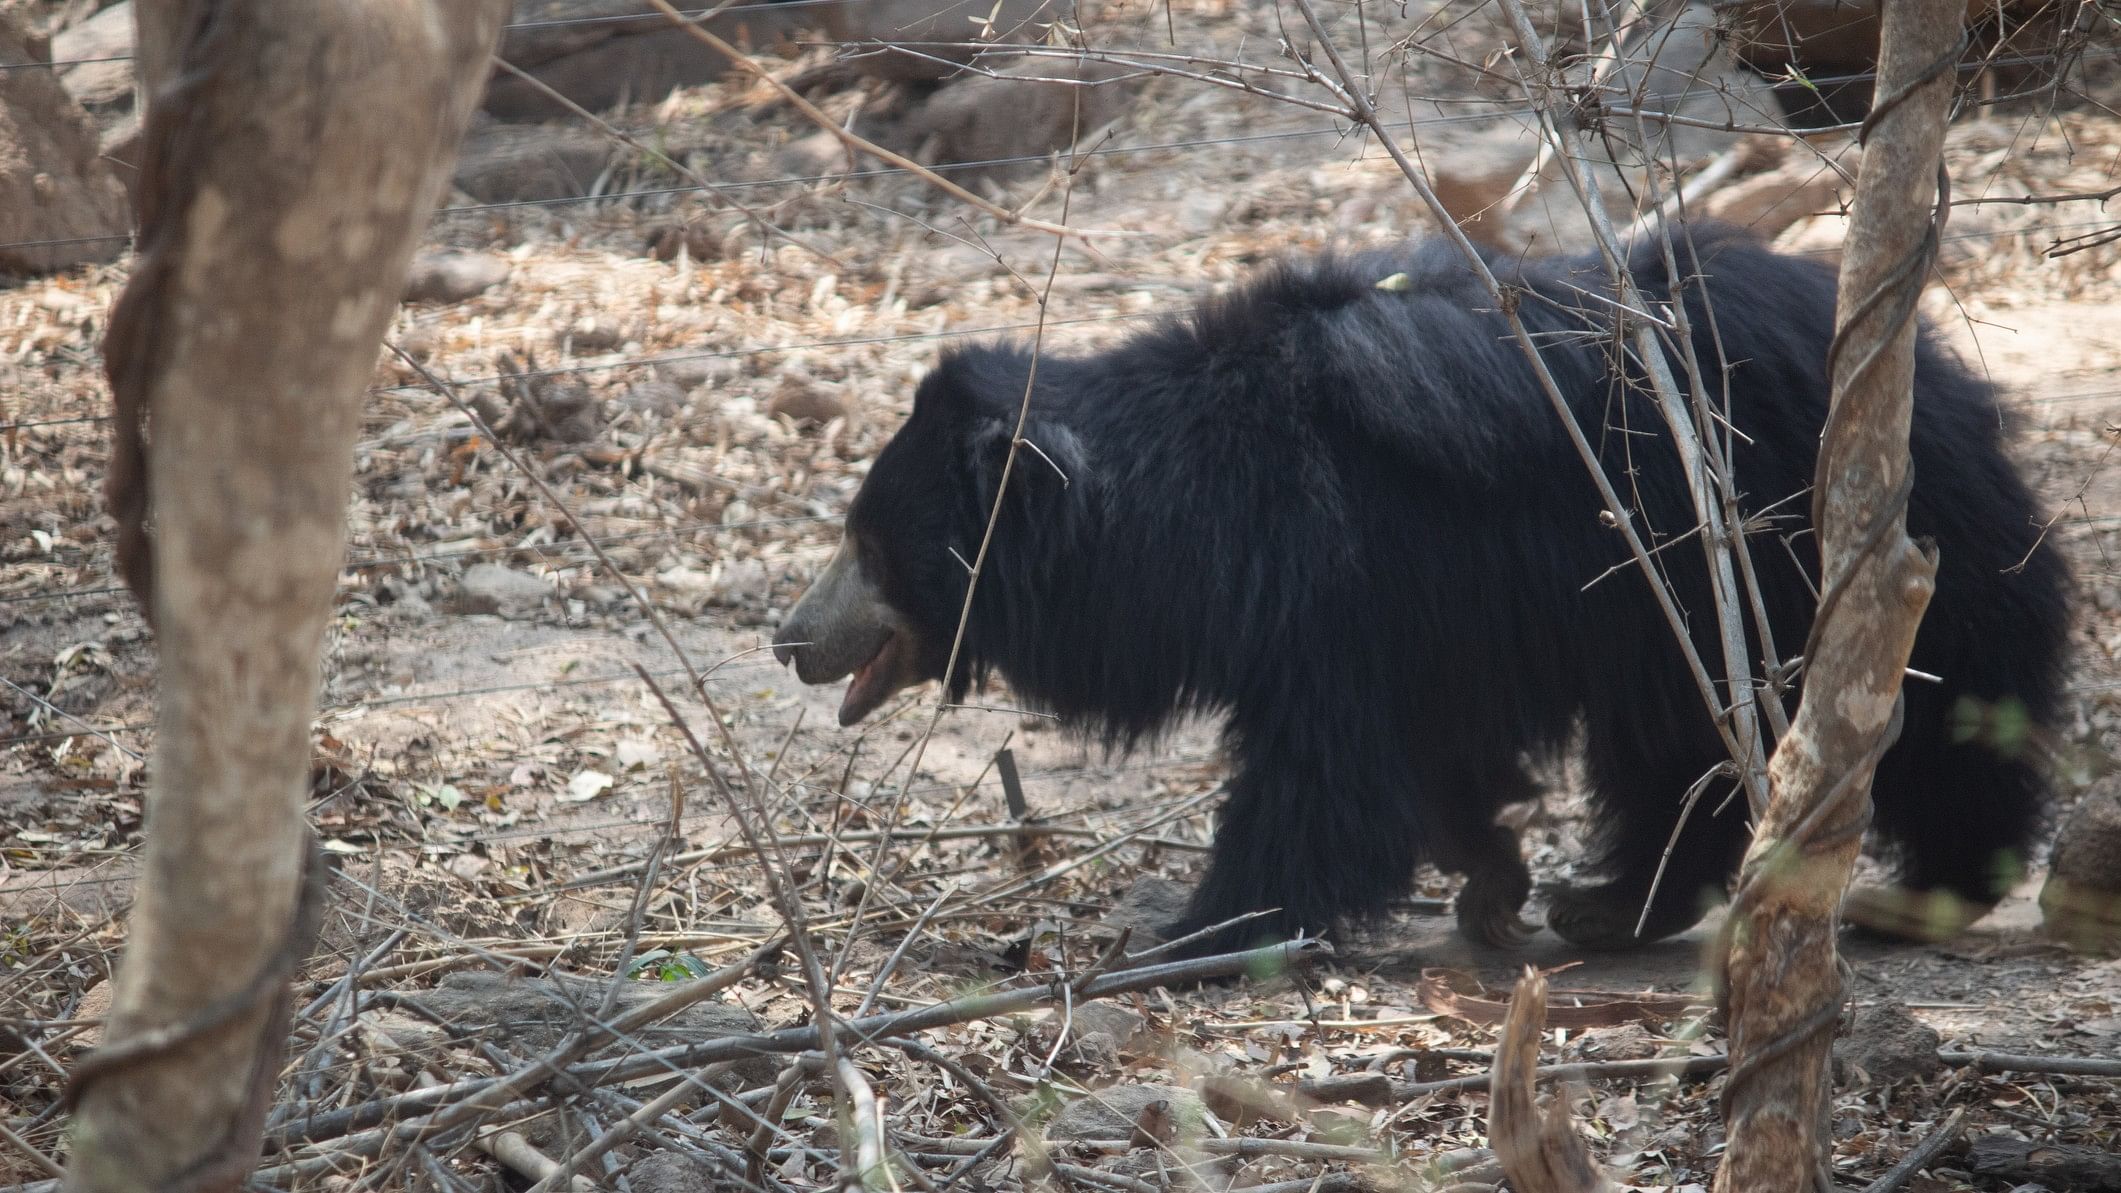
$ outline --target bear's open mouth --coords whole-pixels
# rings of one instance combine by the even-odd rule
[[[897,632],[889,632],[872,657],[854,670],[838,715],[842,727],[857,724],[909,681],[903,677],[907,660],[903,659],[905,636]]]

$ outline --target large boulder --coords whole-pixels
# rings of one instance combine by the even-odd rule
[[[979,174],[1000,178],[1018,168],[1042,170],[1049,155],[1092,143],[1098,132],[1127,113],[1144,82],[1138,74],[1106,62],[1015,55],[996,59],[937,86],[896,88],[864,114],[863,134],[874,142],[932,165],[980,165]],[[792,142],[777,155],[781,169],[793,175],[826,175],[847,167],[850,160],[840,140],[821,130]]]
[[[1725,13],[1731,48],[1742,63],[1770,77],[1801,76],[1813,82],[1789,84],[1780,90],[1801,122],[1811,127],[1858,120],[1868,111],[1872,90],[1870,76],[1879,43],[1878,5],[1843,0],[1725,0],[1717,6]],[[1967,0],[1966,19],[1971,39],[1965,61],[1985,63],[2005,88],[2015,90],[2051,76],[2055,52],[2074,7],[2045,0]]]
[[[730,69],[727,60],[683,29],[675,28],[646,0],[518,0],[510,26],[504,34],[498,57],[582,107],[599,111],[631,102],[654,102],[679,88],[712,82]],[[782,8],[766,0],[738,4],[706,21],[703,27],[743,49],[763,48],[787,37],[800,23],[807,7]],[[567,107],[507,70],[497,69],[484,101],[486,112],[510,120],[547,120],[569,115]]]
[[[132,0],[124,0],[57,34],[52,40],[52,52],[62,84],[91,114],[106,123],[132,109],[134,102],[133,58],[135,35]]]
[[[499,57],[587,110],[605,110],[632,101],[657,101],[677,88],[713,81],[729,68],[726,60],[682,29],[676,29],[647,0],[519,0],[499,50]],[[133,0],[124,0],[55,36],[52,52],[66,87],[107,128],[133,108]],[[759,48],[784,38],[796,27],[803,6],[785,10],[767,0],[751,0],[709,20],[704,27],[742,48]],[[572,115],[565,106],[507,70],[497,67],[485,98],[485,110],[507,120],[548,120]]]
[[[468,132],[463,143],[454,175],[455,186],[483,203],[535,202],[587,195],[621,147],[606,135],[570,124],[514,125],[491,123]]]
[[[1042,44],[1048,24],[1073,17],[1076,0],[981,0],[973,5],[960,0],[861,0],[857,2],[823,5],[816,16],[829,36],[843,44],[842,57],[868,77],[907,82],[932,81],[950,77],[981,52],[975,43]]]
[[[1142,82],[1139,74],[1110,63],[1039,57],[1008,64],[995,75],[973,74],[947,83],[909,118],[909,129],[925,160],[940,164],[999,162],[1029,157],[1038,158],[1092,143],[1097,133],[1127,112]]]
[[[1770,84],[1735,62],[1723,41],[1716,13],[1705,2],[1688,6],[1663,25],[1629,42],[1623,59],[1602,74],[1596,85],[1598,127],[1589,140],[1587,161],[1613,226],[1623,229],[1636,218],[1638,199],[1650,193],[1649,175],[1654,171],[1662,192],[1669,193],[1671,166],[1689,171],[1738,146],[1747,129],[1780,125],[1781,109]],[[1467,121],[1425,138],[1423,149],[1440,201],[1469,234],[1512,252],[1581,251],[1593,243],[1589,217],[1556,157],[1540,158],[1544,137],[1537,123],[1525,114],[1507,113],[1486,121]],[[1572,69],[1570,82],[1591,88],[1590,66]]]
[[[124,250],[130,225],[126,191],[102,153],[95,125],[50,69],[0,70],[0,273],[39,273],[113,259]],[[30,33],[19,16],[0,12],[0,61],[19,63],[50,60],[47,47],[33,46]]]

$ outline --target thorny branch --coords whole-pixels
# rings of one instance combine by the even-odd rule
[[[1482,256],[1438,198],[1423,169],[1398,144],[1366,95],[1362,81],[1347,65],[1309,0],[1290,0],[1300,12],[1336,77],[1330,79],[1314,72],[1313,81],[1337,95],[1346,104],[1350,117],[1367,128],[1407,179],[1434,218],[1441,235],[1454,245],[1503,317],[1596,487],[1603,503],[1655,597],[1728,753],[1735,759],[1758,756],[1738,736],[1714,680],[1694,647],[1688,625],[1643,539],[1628,504],[1616,490],[1593,445],[1586,436],[1511,299]]]

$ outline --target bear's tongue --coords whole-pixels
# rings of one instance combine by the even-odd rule
[[[900,669],[897,657],[900,637],[894,633],[885,639],[874,656],[854,671],[838,714],[839,724],[844,727],[856,724],[892,695],[899,685],[897,677]]]

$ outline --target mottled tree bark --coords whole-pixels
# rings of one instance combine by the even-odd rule
[[[138,0],[149,110],[141,185],[140,259],[112,317],[106,350],[118,416],[109,489],[127,571],[158,632],[160,705],[142,875],[105,1046],[77,1072],[74,1154],[64,1187],[79,1191],[236,1189],[252,1166],[286,1031],[286,976],[307,949],[296,926],[307,853],[303,813],[320,646],[343,553],[343,527],[359,408],[412,251],[439,195],[508,7],[507,0],[349,0],[317,5],[272,0]]]
[[[1826,1165],[1829,1049],[1842,998],[1836,942],[1840,905],[1860,848],[1876,761],[1897,728],[1896,713],[1905,665],[1934,585],[1935,558],[1905,535],[1915,330],[1912,308],[1928,273],[1945,121],[1964,10],[1958,0],[1882,0],[1883,36],[1877,93],[1842,263],[1833,372],[1833,410],[1818,466],[1813,513],[1822,551],[1822,608],[1805,653],[1805,696],[1770,763],[1770,803],[1745,863],[1727,930],[1722,988],[1734,1062],[1724,1100],[1729,1144],[1715,1187],[1721,1193],[1774,1193],[1816,1188]]]

